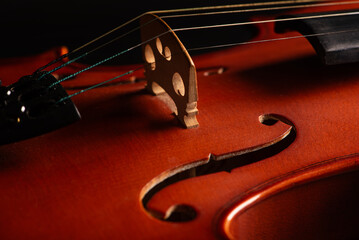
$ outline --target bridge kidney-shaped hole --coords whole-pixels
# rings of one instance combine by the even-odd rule
[[[153,51],[150,45],[148,43],[145,47],[145,60],[150,64],[151,68],[151,70],[155,70],[156,67],[155,58]]]
[[[176,74],[175,72],[172,78],[172,81],[173,87],[176,93],[180,96],[184,96],[185,94],[185,88],[183,80],[180,74],[176,72]]]
[[[169,48],[169,47],[166,46],[164,50],[164,56],[168,62],[169,61],[171,60],[171,52]]]
[[[158,51],[162,56],[163,52],[163,48],[161,40],[158,38],[156,40],[156,46]]]
[[[156,46],[159,53],[164,57],[165,57],[166,60],[169,61],[171,60],[171,51],[169,47],[167,45],[163,50],[163,46],[161,41],[158,37],[156,40]]]

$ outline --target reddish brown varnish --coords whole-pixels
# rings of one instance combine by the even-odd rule
[[[309,43],[304,38],[243,46],[195,57],[194,61],[198,71],[198,116],[199,128],[184,130],[160,99],[145,92],[143,83],[98,88],[73,99],[82,115],[82,120],[63,129],[32,139],[0,147],[0,239],[214,239],[218,238],[251,239],[342,239],[359,237],[358,203],[359,169],[359,109],[359,63],[327,67],[321,65]],[[271,142],[288,130],[288,125],[281,122],[271,126],[262,125],[257,119],[264,114],[279,114],[294,124],[297,138],[287,149],[267,159],[235,169],[231,173],[223,172],[182,181],[164,188],[149,201],[148,207],[163,213],[175,204],[188,204],[196,210],[198,216],[190,222],[168,222],[154,218],[145,211],[141,202],[141,192],[150,181],[162,173],[183,165],[208,159],[210,154],[218,156],[241,151]],[[57,56],[58,49],[38,56],[1,60],[0,77],[5,85],[31,73]],[[62,84],[67,88],[86,86],[117,75],[135,66],[124,66],[90,71]],[[213,68],[226,68],[224,74],[205,74],[204,70]],[[58,74],[64,74],[75,71],[78,66],[69,66]],[[276,37],[270,25],[266,25],[268,37]],[[136,77],[144,77],[141,72]],[[280,36],[291,36],[295,33]]]

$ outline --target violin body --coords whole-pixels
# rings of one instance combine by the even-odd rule
[[[145,77],[142,71],[127,79],[134,84],[111,84],[72,98],[82,116],[82,120],[59,130],[27,140],[0,146],[0,235],[2,239],[264,239],[358,239],[359,193],[359,125],[355,123],[359,116],[358,104],[359,84],[358,63],[329,66],[322,66],[312,47],[305,38],[294,38],[287,41],[276,41],[240,46],[193,57],[197,72],[198,100],[198,128],[184,129],[160,96],[150,95],[145,89]],[[55,49],[36,56],[1,60],[0,75],[3,85],[8,85],[58,57],[63,49]],[[101,67],[62,83],[69,93],[138,67],[132,66]],[[208,174],[183,176],[172,182],[170,177],[184,171],[214,162],[219,164],[226,159],[244,163],[228,171],[206,170]],[[260,34],[269,38],[299,36],[294,32],[275,34],[273,24],[260,25]],[[81,65],[71,64],[60,70],[57,75],[66,75],[81,69]],[[178,210],[181,217],[165,217]]]

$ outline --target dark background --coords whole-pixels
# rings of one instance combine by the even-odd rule
[[[157,0],[147,1],[128,1],[112,0],[90,1],[81,0],[47,1],[42,0],[28,1],[20,1],[2,0],[0,9],[1,33],[1,46],[0,57],[17,56],[27,55],[47,50],[51,47],[65,45],[74,48],[100,35],[134,17],[144,12],[151,10],[182,8],[239,3],[239,1],[230,0],[224,1],[211,0],[195,1],[186,0],[178,1],[161,1]]]

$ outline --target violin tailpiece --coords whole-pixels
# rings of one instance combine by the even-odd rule
[[[58,101],[68,96],[63,87],[59,84],[52,86],[57,80],[54,76],[45,72],[39,72],[32,75],[22,77],[16,82],[6,87],[1,85],[0,90],[0,128],[1,134],[0,141],[0,145],[11,143],[37,136],[60,128],[68,125],[80,119],[80,114],[70,98],[60,102]]]
[[[147,89],[152,93],[156,95],[167,93],[169,97],[173,100],[174,112],[178,119],[185,128],[193,128],[199,126],[196,116],[198,114],[197,103],[197,87],[196,70],[193,62],[186,49],[172,30],[164,21],[155,15],[151,14],[146,14],[141,19],[141,36],[143,44],[142,49],[145,62],[145,74],[147,82]]]

